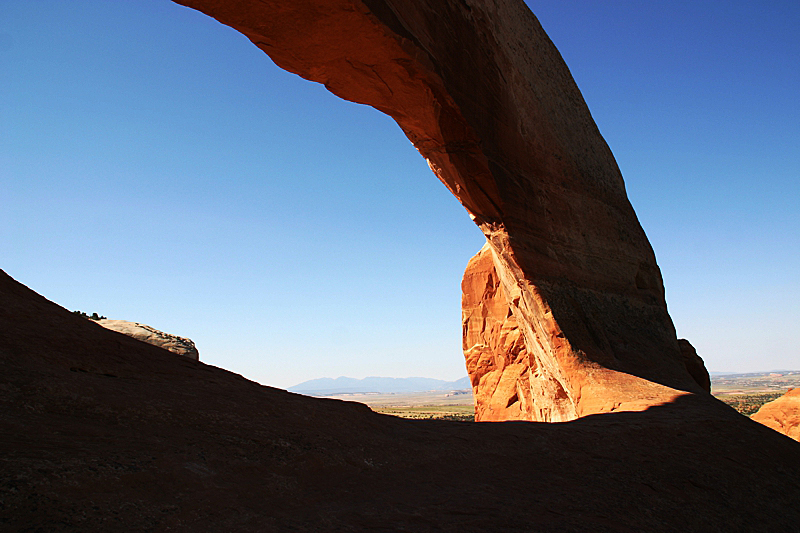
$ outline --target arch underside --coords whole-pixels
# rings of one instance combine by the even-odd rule
[[[318,83],[344,99],[370,105],[394,118],[434,172],[463,205],[487,238],[487,246],[479,255],[482,266],[471,284],[469,267],[464,280],[465,355],[490,352],[488,345],[516,358],[491,383],[504,381],[509,403],[502,415],[486,415],[485,419],[567,420],[588,414],[620,410],[639,410],[702,390],[687,372],[666,306],[660,272],[649,243],[628,200],[622,176],[560,54],[522,0],[466,0],[458,3],[433,0],[182,0],[178,3],[197,9],[240,31],[282,68]],[[511,327],[485,320],[493,311],[512,321],[518,333],[509,348],[490,333]],[[480,363],[469,368],[478,401],[481,397]],[[495,297],[499,286],[503,302]]]

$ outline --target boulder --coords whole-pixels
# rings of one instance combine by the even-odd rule
[[[781,433],[797,441],[800,441],[800,388],[794,388],[787,391],[784,395],[773,401],[766,403],[755,413],[750,418]]]
[[[133,338],[165,349],[171,352],[188,357],[195,360],[199,360],[199,353],[193,341],[187,338],[181,337],[163,332],[144,324],[122,320],[101,319],[96,321],[96,323],[108,329],[122,333]]]

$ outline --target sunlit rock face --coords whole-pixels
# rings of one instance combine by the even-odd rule
[[[755,413],[750,418],[781,433],[788,436],[796,441],[800,441],[800,388],[788,389],[786,394],[775,400],[765,404]]]
[[[475,404],[476,421],[527,420],[549,422],[571,419],[571,405],[567,400],[568,396],[558,382],[551,379],[551,374],[540,371],[539,363],[527,348],[524,337],[498,277],[491,248],[488,243],[469,262],[462,281],[462,317],[463,347],[468,373],[471,379]],[[703,390],[710,393],[710,378],[702,360],[688,340],[678,340],[686,370]],[[604,399],[608,402],[614,402],[613,389],[612,396]]]
[[[146,343],[163,348],[174,353],[188,357],[195,360],[199,360],[199,353],[193,341],[187,338],[163,332],[145,324],[120,320],[102,319],[95,322],[108,329],[119,332]]]
[[[665,303],[660,271],[649,243],[628,200],[620,171],[562,58],[523,0],[240,0],[180,0],[181,4],[193,7],[240,31],[282,68],[322,84],[342,98],[372,106],[394,118],[434,172],[463,205],[487,238],[499,283],[528,350],[523,362],[504,366],[514,379],[528,377],[533,401],[553,402],[544,419],[566,420],[593,413],[638,410],[673,401],[685,391],[704,393],[687,371]],[[507,416],[532,419],[520,396],[505,409]],[[492,375],[501,391],[509,387],[510,379]]]
[[[462,315],[463,347],[468,373],[472,382],[476,421],[496,421],[520,419],[546,421],[554,421],[572,418],[572,405],[565,402],[566,395],[557,382],[552,382],[537,372],[537,365],[528,352],[523,334],[509,304],[495,268],[490,245],[488,243],[469,262],[462,281]],[[535,388],[541,389],[537,394],[533,393]]]

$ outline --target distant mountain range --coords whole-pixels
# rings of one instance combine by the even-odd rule
[[[313,379],[288,388],[288,391],[317,396],[347,393],[407,393],[411,392],[460,390],[471,389],[470,379],[466,376],[455,381],[448,381],[429,378],[415,377],[405,378],[371,377],[360,379],[346,377]]]
[[[466,376],[454,381],[448,381],[430,378],[416,377],[405,378],[373,377],[358,379],[347,377],[313,379],[288,388],[289,391],[314,396],[326,396],[339,394],[362,393],[380,393],[384,394],[459,390],[471,389],[470,379]],[[779,370],[774,370],[770,372],[746,373],[720,372],[710,371],[712,381],[767,375],[771,373],[795,374],[799,371]]]

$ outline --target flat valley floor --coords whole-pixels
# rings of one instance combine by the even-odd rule
[[[366,405],[376,412],[411,419],[437,419],[461,421],[474,421],[473,395],[471,389],[457,391],[436,391],[405,393],[353,393],[325,396],[327,398],[361,403]],[[756,412],[763,404],[778,398],[791,388],[800,387],[800,371],[769,372],[719,375],[712,377],[712,394],[716,397],[742,414],[749,416]]]

